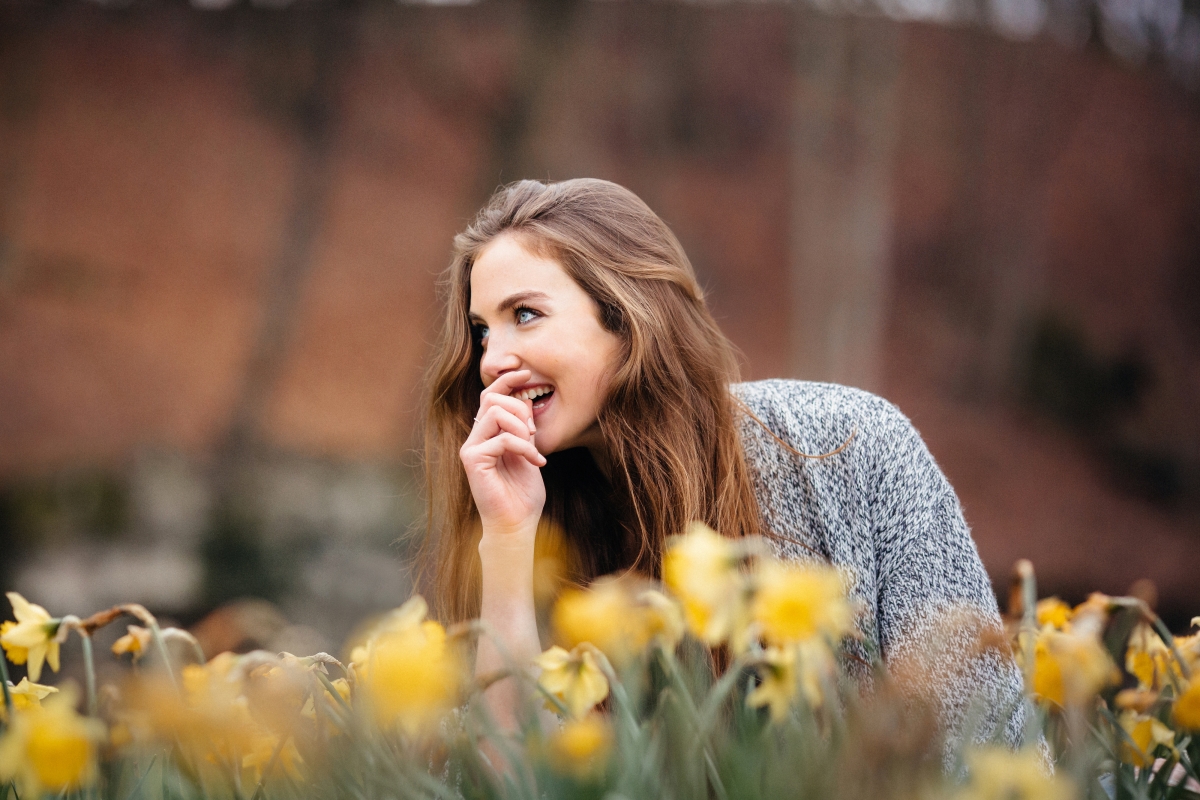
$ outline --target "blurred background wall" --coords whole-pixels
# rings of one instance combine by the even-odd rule
[[[1194,567],[1200,528],[1200,8],[1194,0],[992,0],[899,0],[871,5],[514,0],[443,6],[361,2],[6,2],[0,4],[0,582],[61,615],[133,599],[188,625],[202,619],[210,649],[256,644],[299,652],[337,648],[355,620],[404,601],[410,590],[406,530],[420,514],[414,441],[421,370],[440,318],[435,284],[453,237],[497,185],[518,178],[605,177],[634,189],[669,222],[689,251],[719,321],[743,352],[746,378],[792,377],[845,382],[884,394],[913,419],[960,494],[985,563],[1002,593],[1015,558],[1033,559],[1045,593],[1125,592],[1139,578],[1156,583],[1161,611],[1178,627],[1200,610]]]

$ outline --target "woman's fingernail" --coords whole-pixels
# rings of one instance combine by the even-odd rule
[[[527,423],[530,433],[536,433],[536,427],[532,419],[528,419]]]

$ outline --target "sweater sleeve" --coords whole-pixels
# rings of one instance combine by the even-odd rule
[[[873,421],[879,427],[864,445],[870,449],[872,483],[869,510],[875,550],[877,618],[880,647],[890,673],[933,703],[947,734],[947,759],[957,745],[972,741],[1002,741],[1014,747],[1021,742],[1026,714],[1020,671],[1014,661],[995,646],[1003,629],[993,590],[968,529],[957,496],[914,427],[895,407],[886,403],[886,413]]]

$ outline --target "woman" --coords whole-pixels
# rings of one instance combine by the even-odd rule
[[[1020,674],[1002,654],[978,647],[981,632],[1000,626],[996,603],[954,493],[910,423],[885,400],[847,387],[792,381],[740,382],[733,347],[713,322],[682,246],[664,223],[633,193],[607,181],[576,180],[547,184],[524,180],[499,191],[455,242],[444,330],[429,373],[426,440],[430,528],[424,560],[441,615],[455,620],[478,615],[496,631],[508,656],[525,663],[540,652],[534,593],[535,542],[553,528],[566,536],[570,579],[580,583],[623,569],[657,577],[665,540],[696,519],[729,536],[764,534],[786,558],[825,560],[852,569],[862,609],[861,641],[851,646],[851,669],[873,649],[896,671],[933,690],[931,698],[953,736],[970,716],[975,734],[1019,741],[1022,723]],[[502,724],[512,724],[518,701],[511,680],[490,689],[487,701]],[[476,671],[483,675],[506,664],[498,645],[485,637],[478,647]]]

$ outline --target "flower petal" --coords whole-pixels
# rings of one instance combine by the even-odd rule
[[[16,592],[7,592],[6,596],[12,605],[14,616],[18,622],[45,622],[51,618],[49,613],[42,607],[28,602],[23,596]]]
[[[41,645],[29,648],[28,652],[27,673],[31,680],[35,682],[39,680],[47,649],[46,643],[42,643]]]

